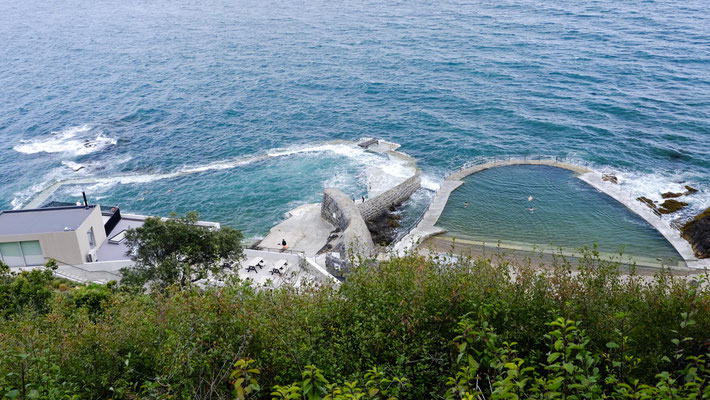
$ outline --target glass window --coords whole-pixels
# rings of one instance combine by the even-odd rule
[[[45,263],[42,253],[39,241],[24,241],[20,243],[21,247],[24,258],[25,264],[29,266],[41,265]]]
[[[94,249],[96,244],[95,242],[94,231],[92,226],[87,232],[90,248]]]
[[[20,267],[25,265],[21,250],[18,242],[11,242],[7,243],[0,243],[0,253],[4,262],[8,265],[12,267]]]

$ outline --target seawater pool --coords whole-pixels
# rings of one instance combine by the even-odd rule
[[[616,201],[577,178],[574,172],[554,167],[544,166],[521,165],[500,167],[484,170],[464,178],[464,184],[452,193],[437,225],[447,230],[447,236],[468,240],[518,248],[531,247],[541,250],[569,250],[576,251],[585,246],[592,248],[595,243],[600,253],[617,254],[622,250],[624,257],[673,265],[683,261],[681,257],[666,239],[644,220]]]

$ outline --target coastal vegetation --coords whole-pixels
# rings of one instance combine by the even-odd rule
[[[234,276],[222,287],[199,287],[178,282],[146,293],[115,284],[57,288],[49,270],[11,274],[5,266],[0,271],[0,397],[15,399],[184,399],[274,398],[279,399],[372,399],[635,398],[691,399],[710,395],[708,353],[710,325],[710,295],[705,275],[694,280],[677,278],[662,270],[651,279],[621,273],[616,260],[601,260],[592,248],[575,266],[560,257],[549,269],[535,269],[526,264],[514,265],[494,259],[432,258],[410,255],[382,262],[362,261],[340,286],[309,284],[299,287],[259,288]]]
[[[129,250],[128,254],[134,262],[135,266],[121,270],[123,283],[128,286],[141,287],[148,284],[162,288],[175,284],[182,288],[190,285],[195,282],[231,269],[236,265],[236,261],[243,256],[243,248],[241,243],[243,236],[240,231],[227,227],[212,229],[198,224],[199,213],[192,211],[181,217],[174,213],[167,219],[156,217],[147,218],[142,226],[136,229],[126,230],[125,241]]]

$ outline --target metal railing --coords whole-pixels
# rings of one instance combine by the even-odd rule
[[[564,156],[554,155],[534,154],[536,155],[527,155],[513,156],[509,155],[499,156],[477,156],[464,163],[460,168],[448,172],[447,176],[461,170],[483,164],[494,162],[510,161],[514,160],[531,161],[541,161],[546,160],[570,164],[590,168],[594,167],[594,164],[586,160],[580,158]]]
[[[256,248],[247,248],[244,250],[264,251],[272,253],[290,254],[297,255],[303,255],[304,253],[303,251],[289,250],[280,250],[275,248],[263,247],[260,247]]]
[[[60,260],[55,258],[55,261],[63,267],[68,267],[77,270],[79,275],[85,274],[87,278],[85,279],[81,276],[76,275],[66,271],[56,271],[54,272],[65,276],[69,279],[75,280],[81,282],[105,280],[104,278],[99,279],[95,276],[96,280],[91,278],[92,275],[101,274],[107,274],[111,278],[106,281],[113,280],[120,280],[121,276],[113,272],[104,270],[88,270],[66,262]]]

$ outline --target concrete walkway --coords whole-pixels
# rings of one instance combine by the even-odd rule
[[[288,219],[277,225],[272,228],[269,233],[259,244],[259,248],[281,250],[279,243],[285,239],[289,250],[303,253],[307,257],[314,257],[319,250],[326,244],[328,238],[335,227],[321,217],[321,203],[315,203],[313,204],[307,204],[290,211]]]
[[[535,160],[512,159],[508,160],[495,161],[468,167],[453,173],[446,178],[447,181],[459,181],[472,174],[488,169],[497,167],[519,165],[539,165],[550,166],[570,170],[578,174],[584,174],[592,171],[584,167],[564,162],[561,162],[553,160]]]
[[[437,234],[445,232],[445,230],[435,225],[443,211],[445,207],[451,192],[463,184],[463,182],[458,180],[454,181],[447,180],[441,184],[422,219],[414,229],[413,229],[392,247],[395,254],[400,256],[415,248],[426,239]]]
[[[576,173],[577,177],[603,193],[611,197],[645,220],[667,239],[684,260],[689,268],[697,269],[710,268],[710,259],[697,259],[694,254],[689,243],[681,237],[679,231],[671,226],[668,222],[657,216],[648,208],[643,205],[632,196],[622,190],[618,185],[603,181],[601,174],[584,167],[568,163],[551,160],[534,160],[513,159],[509,160],[495,161],[464,168],[449,175],[441,185],[428,209],[419,224],[393,246],[394,254],[401,255],[407,251],[415,249],[420,243],[431,236],[445,232],[442,228],[435,226],[445,207],[451,193],[463,183],[462,179],[470,175],[487,169],[505,166],[522,165],[541,165],[555,167],[570,170]]]

